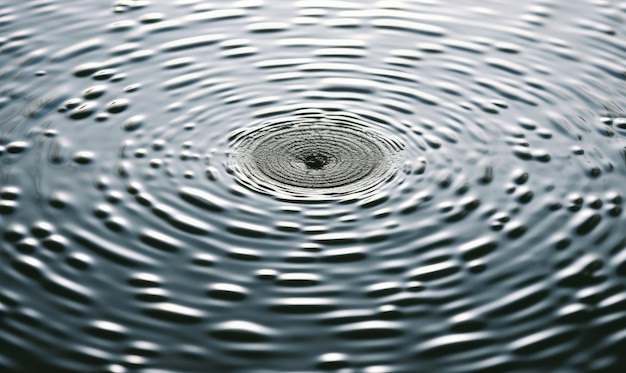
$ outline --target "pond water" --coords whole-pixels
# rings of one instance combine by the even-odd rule
[[[54,0],[0,1],[0,373],[149,373],[276,372],[407,373],[428,372],[601,373],[626,371],[626,213],[626,3],[607,0],[556,1],[461,0],[347,1]]]

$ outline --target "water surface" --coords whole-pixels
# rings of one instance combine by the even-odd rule
[[[0,373],[68,372],[147,373],[277,372],[406,373],[427,372],[602,373],[626,370],[626,219],[623,209],[626,175],[626,4],[615,1],[408,0],[404,1],[154,1],[0,0]]]

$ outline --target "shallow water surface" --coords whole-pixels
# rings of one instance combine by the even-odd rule
[[[0,1],[0,373],[149,373],[276,372],[407,373],[428,372],[597,373],[626,371],[626,214],[626,3],[611,0],[541,1],[474,0],[334,1],[66,0]]]

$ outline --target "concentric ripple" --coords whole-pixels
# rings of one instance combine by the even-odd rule
[[[390,134],[374,130],[371,125],[367,126],[365,121],[358,117],[338,114],[326,115],[322,113],[315,115],[304,111],[289,117],[274,119],[259,126],[250,128],[233,135],[232,147],[233,151],[231,167],[244,185],[265,193],[278,192],[282,195],[291,195],[309,199],[321,196],[330,197],[340,197],[369,190],[393,176],[401,163],[401,151],[404,147],[401,140]]]
[[[626,169],[626,4],[608,0],[496,0],[239,0],[235,1],[167,0],[0,0],[0,373],[214,373],[324,372],[359,373],[623,373],[626,365],[626,216],[624,212]]]

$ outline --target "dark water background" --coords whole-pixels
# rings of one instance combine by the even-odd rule
[[[597,373],[626,371],[626,224],[623,208],[626,187],[626,3],[606,0],[550,1],[464,0],[364,1],[192,0],[152,1],[0,0],[0,373],[340,372],[345,373],[495,372]],[[331,199],[275,190],[267,180],[254,181],[230,162],[238,134],[287,117],[296,122],[309,110],[325,117],[351,117],[369,129],[396,136],[403,145],[402,161],[387,178]]]

